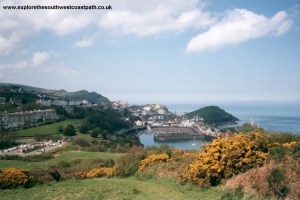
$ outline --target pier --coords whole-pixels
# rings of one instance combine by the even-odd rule
[[[206,134],[202,132],[200,132],[198,128],[194,127],[152,127],[151,132],[153,135],[154,133],[154,141],[160,142],[167,141],[189,140],[195,139],[199,139],[212,140],[216,138],[216,136]]]

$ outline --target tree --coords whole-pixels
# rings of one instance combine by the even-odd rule
[[[76,135],[76,131],[73,125],[70,124],[68,125],[67,126],[64,130],[63,134],[66,136],[75,136]]]
[[[101,134],[101,129],[100,128],[97,128],[93,129],[93,130],[90,135],[92,136],[90,137],[96,138],[100,135],[98,134]]]
[[[82,124],[79,128],[79,132],[83,134],[85,134],[89,131],[89,127],[85,124]]]
[[[59,125],[57,128],[57,130],[59,133],[63,133],[64,131],[63,125]]]

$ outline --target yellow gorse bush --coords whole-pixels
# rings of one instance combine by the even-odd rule
[[[169,162],[171,160],[167,154],[163,153],[161,154],[153,154],[149,156],[143,160],[141,161],[141,165],[139,167],[139,171],[141,171],[145,169],[146,167],[155,162]]]
[[[19,169],[15,168],[6,168],[8,169],[4,169],[0,170],[0,189],[10,189],[15,188],[21,185],[24,185],[34,177],[29,176],[29,171]]]
[[[100,167],[96,168],[95,168],[88,172],[86,175],[87,178],[91,178],[104,177],[104,176],[108,177],[112,177],[114,173],[114,168]]]
[[[297,142],[295,141],[291,141],[293,142],[281,144],[285,147],[288,148],[290,148],[297,144]]]
[[[210,143],[200,149],[200,151],[196,157],[196,161],[187,166],[185,171],[182,176],[184,181],[192,182],[193,184],[205,187],[212,185],[216,185],[220,183],[222,179],[225,179],[230,177],[241,172],[243,172],[255,166],[263,164],[263,162],[267,157],[268,153],[266,148],[264,148],[268,146],[268,140],[266,136],[260,132],[254,132],[256,133],[234,135],[233,137],[220,138],[216,139]]]

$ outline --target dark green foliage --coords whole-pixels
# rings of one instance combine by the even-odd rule
[[[85,124],[81,124],[81,126],[79,128],[79,132],[83,134],[84,134],[88,133],[89,129],[89,127]]]
[[[70,115],[71,118],[78,119],[84,119],[86,115],[86,109],[82,107],[74,106],[72,108],[72,113]]]
[[[234,123],[239,120],[238,119],[232,115],[226,112],[222,109],[216,106],[208,106],[186,114],[185,116],[189,118],[193,118],[195,116],[202,116],[204,120],[205,123],[212,124],[219,124],[230,123]]]
[[[85,90],[80,90],[82,91],[72,92],[67,92],[67,95],[66,93],[65,97],[70,98],[76,100],[88,100],[89,102],[98,103],[108,103],[110,102],[109,99],[95,92],[89,92]]]
[[[284,133],[270,133],[270,142],[273,143],[277,142],[281,144],[293,142],[291,141],[300,141],[300,134]]]
[[[8,111],[13,110],[14,111],[18,106],[14,104],[6,103],[4,104],[0,104],[0,112],[4,111]]]
[[[55,112],[56,110],[57,115],[67,117],[69,117],[69,115],[65,109],[63,107],[59,106],[54,106]]]
[[[24,104],[19,108],[21,111],[39,110],[48,109],[48,107],[46,107],[40,104],[37,104],[34,102],[28,102]],[[34,99],[32,100],[34,101]]]
[[[28,162],[38,162],[52,159],[53,157],[54,159],[54,156],[50,154],[46,153],[45,153],[43,154],[42,154],[30,156],[23,157],[18,155],[10,155],[0,156],[0,160],[16,160]]]
[[[93,129],[91,133],[90,132],[91,137],[95,138],[99,137],[100,133],[101,135],[102,130],[100,128],[96,128],[94,129]]]
[[[0,140],[0,150],[16,146],[20,143],[18,143],[12,140]]]
[[[283,185],[279,187],[278,190],[277,189],[275,193],[277,197],[281,198],[285,198],[288,194],[290,190],[290,188],[288,186],[284,185]]]
[[[16,146],[20,143],[18,143],[15,141],[17,138],[18,137],[14,134],[8,134],[4,133],[0,135],[0,150]]]
[[[277,168],[273,168],[270,174],[267,178],[268,183],[270,188],[278,198],[283,198],[287,196],[290,190],[288,186],[285,185],[285,181],[286,179],[285,175],[283,171]]]
[[[63,125],[59,125],[57,128],[57,130],[59,133],[63,133],[64,130]]]
[[[221,200],[242,200],[244,196],[243,190],[243,186],[240,186],[234,189],[227,190],[225,194],[223,196],[222,194]]]
[[[282,146],[280,146],[270,149],[269,153],[269,157],[272,159],[273,159],[277,162],[278,162],[282,161],[280,160],[284,158],[288,150],[286,147]]]
[[[285,180],[285,176],[283,172],[279,169],[275,168],[273,168],[270,174],[267,179],[270,187],[276,186],[277,185],[281,183]]]
[[[87,115],[87,122],[90,128],[91,127],[98,127],[106,130],[110,132],[112,132],[123,129],[126,129],[130,127],[130,125],[125,122],[122,118],[122,115],[116,110],[108,109],[110,110],[101,110],[90,112]]]
[[[90,142],[87,140],[83,138],[78,138],[74,140],[73,143],[79,145],[81,147],[87,147],[91,146]]]
[[[34,139],[37,141],[53,140],[54,141],[61,140],[63,139],[62,135],[58,134],[40,135],[42,134],[37,133],[33,135]]]
[[[255,126],[253,126],[247,123],[243,124],[242,126],[238,127],[238,132],[241,132],[246,133],[254,131],[257,127]]]
[[[64,130],[63,134],[66,136],[75,136],[76,135],[76,131],[73,125],[70,124],[68,125],[67,126]]]
[[[295,160],[299,160],[300,158],[300,143],[299,142],[291,148],[291,154],[292,156]]]
[[[65,168],[70,168],[71,166],[70,162],[64,161],[60,161],[57,165],[58,167]]]

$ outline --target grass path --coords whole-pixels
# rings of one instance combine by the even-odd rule
[[[100,178],[81,180],[72,180],[56,183],[52,183],[38,186],[28,189],[23,189],[23,188],[12,190],[5,190],[1,192],[1,199],[5,200],[18,199],[28,199],[32,200],[37,199],[49,199],[53,200],[55,199],[59,200],[70,199],[98,199],[121,200],[127,200],[131,199],[142,200],[155,200],[160,199],[169,200],[195,200],[199,199],[204,200],[209,200],[220,199],[220,198],[224,192],[220,191],[216,188],[202,189],[187,185],[181,186],[171,179],[160,179],[140,180],[135,177],[121,179],[119,178]]]

